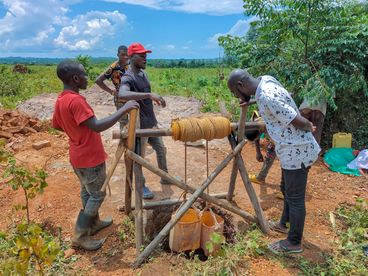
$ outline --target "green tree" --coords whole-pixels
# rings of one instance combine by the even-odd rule
[[[100,73],[100,69],[94,67],[92,63],[92,57],[87,55],[78,55],[75,60],[83,65],[90,80],[94,81]]]
[[[367,83],[368,53],[368,29],[367,4],[359,1],[347,0],[334,1],[330,0],[302,0],[298,1],[278,0],[273,1],[259,0],[244,1],[245,14],[249,16],[256,16],[257,20],[251,23],[251,29],[245,37],[236,37],[228,36],[219,38],[220,45],[224,47],[225,54],[232,59],[236,58],[239,66],[247,66],[253,74],[258,75],[270,74],[279,79],[289,91],[295,92],[298,101],[305,97],[311,102],[316,102],[322,99],[326,99],[332,112],[345,103],[347,95],[351,96],[368,97]],[[354,131],[352,127],[346,125],[345,131]]]

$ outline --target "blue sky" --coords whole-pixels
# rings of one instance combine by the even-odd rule
[[[97,57],[115,57],[117,47],[122,44],[127,45],[138,41],[153,51],[149,58],[216,58],[223,55],[222,49],[218,46],[217,37],[222,34],[243,35],[248,30],[250,19],[243,14],[243,0],[227,0],[223,1],[203,0],[176,0],[172,1],[152,0],[103,0],[97,1],[89,0],[0,0],[0,56],[43,57],[74,57],[79,54],[85,54]]]

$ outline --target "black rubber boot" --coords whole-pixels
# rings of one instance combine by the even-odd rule
[[[103,244],[105,240],[105,238],[100,240],[94,240],[89,237],[88,234],[92,226],[94,218],[86,214],[81,210],[78,216],[77,221],[75,227],[74,234],[72,242],[74,247],[80,247],[86,250],[93,251],[99,249]]]
[[[92,225],[90,229],[89,235],[94,235],[99,231],[109,226],[113,223],[113,219],[111,217],[105,218],[107,219],[100,220],[99,214],[95,217],[94,217]]]

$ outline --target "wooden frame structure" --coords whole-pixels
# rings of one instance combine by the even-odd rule
[[[177,211],[175,215],[143,251],[139,253],[143,245],[144,238],[143,233],[143,209],[173,204],[173,200],[153,202],[149,204],[143,204],[143,189],[142,176],[136,173],[135,184],[135,238],[138,255],[133,266],[136,267],[140,266],[144,261],[160,243],[195,201],[199,198],[216,205],[226,210],[238,215],[244,219],[253,222],[257,222],[264,233],[269,233],[269,227],[264,215],[257,196],[253,187],[248,177],[248,174],[241,155],[241,151],[246,143],[244,136],[245,130],[258,129],[264,125],[261,123],[245,123],[246,119],[247,107],[242,107],[239,123],[232,123],[231,127],[233,131],[238,130],[238,138],[237,142],[234,135],[229,135],[228,139],[232,150],[199,187],[193,187],[174,177],[150,163],[140,156],[141,151],[140,146],[140,137],[172,136],[172,132],[168,129],[150,129],[136,130],[136,124],[137,110],[131,111],[127,134],[113,132],[113,138],[117,139],[121,139],[111,168],[108,173],[104,186],[105,187],[109,181],[115,168],[117,163],[125,151],[126,174],[125,199],[125,210],[126,214],[130,213],[132,208],[131,203],[133,166],[141,166],[145,168],[183,190],[191,194],[187,201]],[[229,187],[226,197],[227,200],[220,199],[216,196],[205,193],[205,189],[210,185],[217,176],[234,158]],[[232,203],[238,171],[240,175],[256,214],[256,217],[250,214],[236,206]],[[125,144],[127,149],[122,150]]]

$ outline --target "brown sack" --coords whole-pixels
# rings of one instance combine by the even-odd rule
[[[201,224],[199,214],[197,210],[191,208],[187,210],[187,211],[174,227],[171,229],[169,239],[169,246],[172,251],[177,252],[181,252],[191,250],[197,250],[200,246],[201,228]]]
[[[221,248],[221,243],[217,244],[213,244],[213,251],[211,252],[207,249],[206,244],[207,242],[211,242],[211,235],[215,232],[223,236],[224,223],[224,219],[220,216],[216,214],[210,209],[206,210],[206,208],[201,214],[201,247],[203,250],[205,255],[207,256],[212,255],[216,255],[216,254]]]

